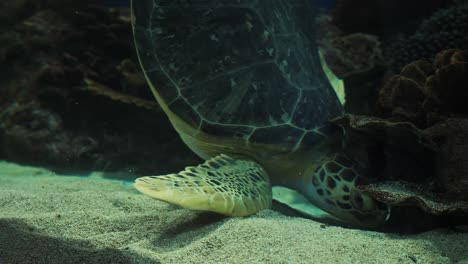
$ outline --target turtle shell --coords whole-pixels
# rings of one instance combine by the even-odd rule
[[[251,142],[297,146],[315,142],[319,134],[317,129],[327,120],[342,113],[342,107],[322,68],[315,38],[315,19],[317,11],[310,0],[285,1],[218,0],[178,1],[141,0],[132,2],[132,21],[136,45],[142,66],[149,81],[171,111],[193,127],[212,135],[226,137],[235,137]]]

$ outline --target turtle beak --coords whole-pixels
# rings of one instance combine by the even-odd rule
[[[390,206],[375,200],[368,195],[357,190],[352,190],[351,195],[350,202],[354,210],[351,210],[352,217],[355,224],[368,227],[375,228],[383,226],[390,217],[391,210]]]

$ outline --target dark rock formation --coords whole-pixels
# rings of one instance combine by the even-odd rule
[[[167,173],[198,162],[197,158],[185,147],[163,113],[157,107],[139,67],[133,45],[131,28],[128,17],[124,17],[116,11],[94,6],[84,1],[69,1],[70,5],[55,1],[25,1],[0,4],[0,13],[9,14],[3,17],[8,25],[0,34],[2,45],[0,52],[0,93],[0,158],[25,163],[51,167],[67,171],[82,171],[99,170],[114,171],[125,170],[140,174],[153,173]]]

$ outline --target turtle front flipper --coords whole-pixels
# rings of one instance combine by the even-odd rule
[[[216,212],[221,214],[233,216],[246,216],[271,207],[272,199],[271,187],[269,178],[265,170],[256,162],[244,160],[237,160],[225,155],[221,154],[195,167],[187,167],[182,171],[176,174],[172,174],[157,176],[149,176],[136,179],[135,184],[136,189],[148,196],[179,206],[190,209]]]

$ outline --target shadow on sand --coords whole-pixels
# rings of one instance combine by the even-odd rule
[[[35,231],[34,228],[20,221],[11,219],[4,220],[0,220],[0,264],[13,264],[15,263],[28,264],[32,263],[37,264],[62,264],[83,263],[87,264],[100,263],[155,263],[155,261],[141,257],[129,251],[112,249],[107,248],[99,249],[85,241],[65,239],[60,239],[45,235]]]

